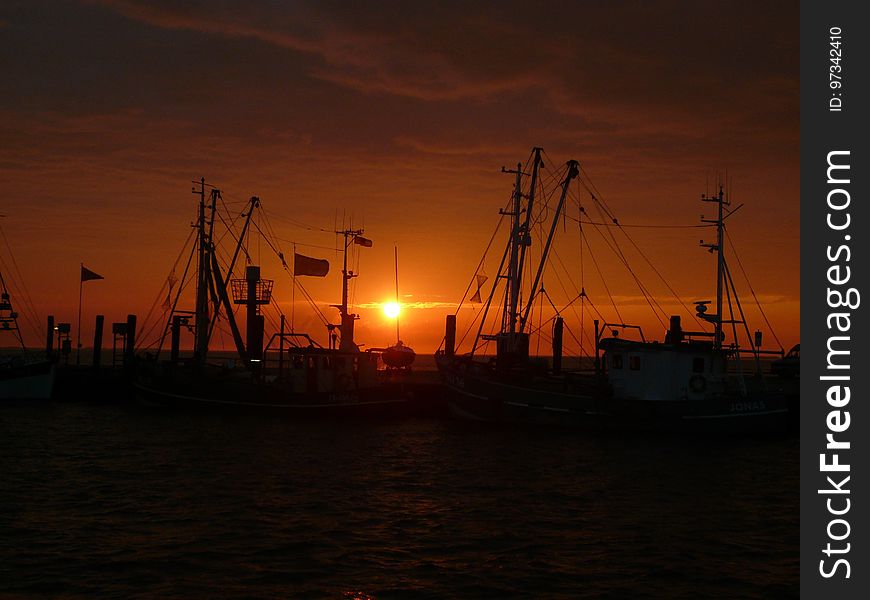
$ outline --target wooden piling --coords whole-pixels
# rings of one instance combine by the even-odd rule
[[[101,363],[102,341],[104,321],[104,315],[96,315],[95,324],[93,350],[93,364],[94,368],[99,368]]]
[[[445,353],[446,356],[450,357],[454,356],[455,352],[456,322],[456,315],[446,315]]]
[[[561,373],[562,359],[563,331],[564,324],[561,315],[554,320],[552,343],[553,359],[552,371],[555,376]]]
[[[49,315],[47,318],[46,350],[47,358],[51,359],[53,354],[54,346],[54,326],[55,321],[53,315]]]
[[[128,314],[127,319],[126,344],[125,348],[124,363],[127,367],[133,365],[136,331],[136,325],[137,317],[133,314]]]

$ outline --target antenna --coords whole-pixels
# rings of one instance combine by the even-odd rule
[[[400,318],[399,287],[398,270],[398,254],[397,245],[394,241],[395,276],[395,300],[398,311],[396,317],[396,328],[397,344],[400,340],[400,328],[399,324]]]

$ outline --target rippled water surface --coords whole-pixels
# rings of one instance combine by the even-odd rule
[[[700,598],[705,597],[778,598],[798,595],[798,440],[710,440],[669,436],[599,435],[489,427],[436,419],[371,422],[298,421],[273,415],[210,415],[121,405],[6,403],[0,411],[0,593],[18,595],[209,597],[508,597]]]

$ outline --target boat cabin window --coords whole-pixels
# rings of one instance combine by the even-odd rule
[[[611,358],[611,367],[614,369],[623,369],[623,358],[621,354],[613,354]]]
[[[692,369],[694,373],[703,373],[705,368],[705,361],[703,357],[695,357],[693,360],[693,369]]]
[[[629,366],[630,370],[640,370],[640,356],[630,356],[629,359]]]

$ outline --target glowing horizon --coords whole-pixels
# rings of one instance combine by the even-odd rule
[[[734,202],[745,206],[729,223],[728,233],[776,334],[786,350],[800,339],[798,11],[789,5],[733,6],[725,13],[703,4],[674,9],[660,2],[616,6],[574,5],[531,13],[523,23],[470,2],[458,12],[431,4],[395,11],[380,7],[338,9],[305,0],[291,10],[258,1],[191,16],[184,8],[145,0],[27,4],[5,6],[0,17],[4,105],[0,112],[0,177],[4,183],[3,229],[15,258],[0,264],[31,346],[43,345],[46,314],[76,326],[80,262],[106,278],[84,286],[81,342],[92,344],[94,315],[105,314],[107,325],[137,313],[141,324],[162,315],[169,273],[181,278],[187,256],[178,258],[197,211],[190,181],[202,178],[220,188],[235,220],[253,195],[260,197],[265,216],[256,225],[273,234],[288,261],[294,250],[331,263],[327,277],[304,279],[305,288],[332,324],[341,298],[341,245],[332,232],[345,226],[364,229],[372,248],[352,248],[350,304],[360,316],[355,337],[370,348],[393,343],[396,324],[383,313],[384,298],[395,298],[394,245],[400,247],[401,337],[421,353],[438,348],[448,313],[456,312],[511,192],[513,177],[499,172],[525,160],[533,146],[543,146],[548,167],[576,158],[613,214],[633,237],[624,247],[651,297],[689,318],[633,245],[638,247],[684,301],[710,299],[713,283],[708,254],[698,247],[700,196],[726,175]],[[640,310],[647,302],[607,244],[611,232],[588,230],[607,289],[587,253],[581,267],[578,247],[562,241],[554,248],[577,287],[586,287],[591,302],[603,310],[613,301],[658,338],[662,323]],[[275,297],[288,322],[325,342],[327,331],[255,227],[245,256],[275,282]],[[697,24],[714,19],[721,24],[721,44],[698,44]],[[499,267],[495,249],[484,260],[485,297]],[[553,275],[544,282],[558,306],[570,301]],[[592,221],[603,222],[585,190],[578,191]],[[460,328],[480,306],[470,306],[460,311]],[[760,314],[751,317],[774,342]],[[647,23],[664,18],[669,26],[651,29]],[[226,332],[218,332],[214,345],[227,344]],[[193,308],[186,292],[179,307]],[[568,218],[559,229],[578,226]]]

